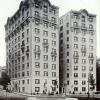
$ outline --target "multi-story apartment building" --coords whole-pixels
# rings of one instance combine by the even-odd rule
[[[18,10],[12,17],[8,18],[7,22],[5,26],[6,36],[6,52],[7,71],[8,73],[11,77],[11,83],[14,91],[28,93],[35,93],[33,94],[40,93],[59,92],[59,46],[58,21],[59,8],[53,5],[47,0],[25,0],[20,3],[20,6]]]
[[[66,14],[61,17],[59,21],[60,28],[59,31],[59,40],[60,50],[59,48],[60,55],[59,53],[60,59],[60,63],[59,61],[60,69],[60,78],[61,82],[60,83],[60,87],[62,87],[65,89],[61,90],[66,92],[73,93],[86,93],[89,91],[94,91],[97,89],[92,89],[92,87],[89,81],[89,76],[92,74],[96,82],[96,15],[94,14],[88,13],[87,10],[83,9],[84,10],[76,11],[72,10]]]
[[[100,91],[100,58],[97,58],[96,63],[96,76],[97,80],[96,84],[97,88],[97,91]]]

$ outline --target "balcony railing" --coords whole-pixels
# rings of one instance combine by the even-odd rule
[[[40,54],[41,52],[41,50],[38,50],[34,49],[34,53]]]
[[[49,44],[47,43],[42,43],[43,46],[49,46]]]
[[[82,48],[81,50],[82,52],[86,52],[86,48]]]
[[[51,56],[57,56],[57,53],[55,52],[51,52]]]
[[[94,57],[92,56],[87,57],[90,59],[94,59]]]
[[[73,58],[79,58],[79,55],[73,55]]]

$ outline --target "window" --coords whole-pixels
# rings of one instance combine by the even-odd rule
[[[86,85],[86,81],[82,81],[82,85]]]
[[[49,26],[48,22],[44,21],[43,24],[44,27],[47,28],[48,28],[48,24]]]
[[[56,33],[52,33],[52,38],[56,38]]]
[[[29,69],[29,63],[27,63],[27,69]]]
[[[93,29],[93,25],[91,23],[89,26],[89,29]]]
[[[82,45],[82,46],[81,50],[84,51],[86,51],[86,45]]]
[[[67,85],[69,85],[69,81],[67,81]]]
[[[25,80],[22,80],[22,84],[25,84]]]
[[[93,61],[95,61],[93,59],[89,59],[89,64],[92,65],[93,65]]]
[[[82,35],[85,36],[87,31],[86,30],[82,30]]]
[[[90,30],[89,33],[92,37],[94,35],[94,31],[92,30]]]
[[[67,44],[67,49],[69,49],[69,44]]]
[[[39,8],[39,4],[37,3],[35,3],[35,8]]]
[[[22,34],[22,38],[24,38],[24,31]]]
[[[89,46],[89,50],[92,51],[93,51],[93,46]]]
[[[39,53],[35,53],[35,59],[38,60],[40,59],[40,54]]]
[[[22,87],[22,91],[25,92],[25,87]]]
[[[48,72],[46,71],[44,71],[44,76],[48,76]]]
[[[61,19],[60,22],[61,25],[63,23],[63,19]]]
[[[86,38],[82,38],[82,41],[83,43],[86,42]]]
[[[60,44],[63,44],[63,40],[60,40]]]
[[[40,29],[35,28],[35,34],[40,34]]]
[[[56,72],[52,72],[52,77],[56,77]]]
[[[74,44],[74,48],[77,49],[78,49],[78,44]]]
[[[44,69],[48,69],[48,63],[44,63]]]
[[[37,76],[40,76],[40,71],[35,71],[35,75]]]
[[[40,46],[39,45],[35,45],[35,51],[39,52],[40,50]]]
[[[29,38],[27,38],[27,43],[29,43]]]
[[[69,56],[69,52],[67,52],[67,56]]]
[[[27,79],[27,84],[29,84],[29,79]]]
[[[89,53],[89,58],[93,58],[93,53]]]
[[[85,16],[82,16],[82,22],[85,22]]]
[[[40,87],[35,87],[35,92],[39,93],[38,92],[40,91]]]
[[[22,65],[22,70],[26,69],[25,68],[25,65],[23,63]]]
[[[83,22],[82,24],[82,28],[86,28],[85,24]]]
[[[38,25],[40,24],[40,20],[39,19],[35,19],[35,24]]]
[[[82,52],[82,56],[85,57],[86,56],[86,52]]]
[[[52,41],[52,46],[56,46],[56,41]]]
[[[74,27],[78,27],[78,23],[76,22],[74,22],[73,25]]]
[[[77,14],[73,14],[72,18],[77,19],[79,19],[79,16]]]
[[[69,63],[69,59],[67,59],[67,63]]]
[[[27,35],[29,35],[29,29],[27,29]]]
[[[44,55],[43,58],[44,61],[48,61],[48,55]]]
[[[93,66],[90,66],[89,69],[89,71],[93,71]]]
[[[93,22],[93,18],[91,16],[89,19],[89,22]]]
[[[25,76],[25,72],[22,72],[22,77],[24,77]]]
[[[86,71],[86,66],[82,66],[82,71]]]
[[[48,39],[43,39],[43,43],[48,43]]]
[[[89,41],[92,45],[93,42],[93,39],[89,39]]]
[[[69,37],[67,37],[67,43],[69,41]]]
[[[67,23],[66,26],[69,27],[69,23]]]
[[[60,33],[60,38],[63,37],[63,33]]]
[[[27,71],[27,76],[29,76],[29,71]]]
[[[36,68],[40,68],[40,63],[39,62],[35,62],[35,66]]]
[[[63,26],[61,26],[60,29],[60,31],[63,31]]]
[[[86,59],[82,59],[82,64],[86,64]]]
[[[56,68],[56,64],[52,64],[52,70],[55,70]]]
[[[74,85],[78,85],[78,81],[74,81]]]
[[[48,46],[44,46],[43,49],[43,50],[46,54],[48,51]]]
[[[44,14],[43,13],[43,18],[44,20],[48,20],[48,15]]]
[[[43,11],[46,13],[48,13],[48,7],[46,6],[44,6]]]
[[[82,78],[86,78],[86,73],[82,73]]]
[[[78,73],[74,73],[74,77],[78,77]]]
[[[78,42],[78,37],[75,36],[74,38],[74,42]]]
[[[74,63],[78,63],[78,58],[74,58]]]
[[[40,84],[40,79],[35,79],[35,84]]]
[[[82,91],[86,91],[86,87],[82,87]]]
[[[74,91],[78,91],[78,87],[74,87]]]
[[[52,56],[52,62],[55,62],[56,60],[56,56]]]
[[[40,42],[40,38],[39,37],[35,37],[35,42],[38,43]]]
[[[66,31],[67,35],[69,34],[69,30]]]
[[[78,70],[78,66],[74,66],[74,70]]]
[[[56,23],[56,18],[52,17],[51,19],[52,23]]]
[[[43,31],[43,34],[46,38],[48,35],[48,31]]]
[[[67,78],[69,78],[69,73],[67,73]]]

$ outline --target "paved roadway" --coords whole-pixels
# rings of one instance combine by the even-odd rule
[[[0,90],[0,97],[22,97],[23,98],[23,97],[27,97],[26,94],[23,95],[21,93],[10,93],[5,91],[5,90]],[[76,97],[77,98],[77,97],[88,97],[88,95],[82,95],[82,94],[71,94],[66,96],[66,97],[71,98],[71,97]],[[58,96],[50,96],[58,99],[57,100],[61,100],[62,99],[62,100],[65,100],[65,96],[64,95],[58,95]],[[94,94],[94,95],[90,95],[90,97],[92,97],[92,98],[100,98],[100,94]],[[46,97],[45,95],[43,96],[42,94],[38,97],[39,100],[39,97],[44,99],[43,100],[48,100],[43,97]],[[36,96],[32,96],[30,95],[28,97],[36,97]],[[52,99],[53,100],[53,98]],[[41,100],[42,100],[42,99]],[[48,99],[49,100],[49,99]],[[55,100],[56,100],[56,99]]]

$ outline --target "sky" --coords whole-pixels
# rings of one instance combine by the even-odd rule
[[[59,8],[59,15],[61,16],[63,15],[72,9],[75,10],[85,9],[90,13],[96,14],[97,16],[97,57],[100,57],[100,47],[99,42],[100,44],[100,38],[99,40],[100,36],[100,0],[50,0],[50,2],[54,5],[58,6]],[[6,51],[5,36],[5,31],[4,26],[6,23],[8,17],[10,17],[18,10],[19,6],[19,5],[22,0],[1,0],[0,5],[0,66],[5,66],[6,64]]]

